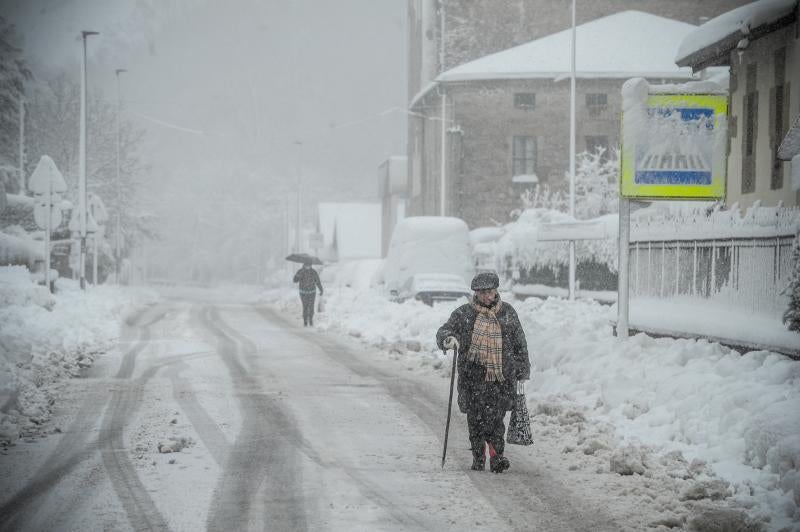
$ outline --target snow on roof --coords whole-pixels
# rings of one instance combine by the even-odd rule
[[[757,37],[777,27],[771,27],[785,19],[787,23],[794,18],[794,12],[797,7],[798,0],[759,0],[724,13],[701,25],[684,37],[675,56],[675,62],[680,65],[702,66],[711,59],[721,56],[737,46],[742,39]]]
[[[778,150],[778,157],[782,160],[790,160],[794,157],[800,154],[800,115],[799,113],[783,140]]]
[[[335,248],[335,260],[363,258],[379,258],[381,254],[381,205],[377,203],[330,203],[318,203],[318,217],[320,231],[323,235],[324,248],[328,249]]]
[[[627,78],[637,76],[667,78],[692,78],[692,72],[686,68],[679,68],[673,60],[676,47],[697,26],[642,12],[630,10],[617,13],[577,26],[576,31],[576,76],[583,78]],[[570,75],[571,63],[571,28],[563,31],[469,62],[442,73],[436,80],[444,82],[472,80],[507,79],[558,78]]]

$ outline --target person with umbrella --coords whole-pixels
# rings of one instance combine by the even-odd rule
[[[296,256],[305,260],[294,262],[302,262],[302,267],[298,270],[294,276],[293,281],[298,284],[300,297],[303,310],[303,318],[304,326],[313,326],[314,306],[317,288],[321,297],[323,293],[323,288],[318,273],[311,266],[313,262],[320,263],[319,259],[303,253],[304,257]],[[290,255],[286,260],[291,260],[294,255]]]
[[[530,364],[526,339],[515,309],[509,304],[501,300],[497,290],[500,281],[494,272],[482,272],[475,276],[471,284],[474,295],[471,302],[455,309],[446,323],[439,328],[435,339],[441,349],[457,349],[458,389],[458,403],[460,411],[467,414],[469,436],[473,457],[472,470],[485,470],[485,450],[488,445],[491,472],[501,473],[510,467],[509,460],[504,456],[505,438],[504,416],[514,405],[517,381],[529,380],[530,376]]]

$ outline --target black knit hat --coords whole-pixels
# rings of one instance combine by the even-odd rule
[[[479,290],[496,289],[499,285],[499,279],[496,273],[492,272],[483,272],[476,275],[471,282],[471,290]]]

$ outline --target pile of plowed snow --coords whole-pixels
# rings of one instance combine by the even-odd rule
[[[53,392],[53,386],[65,378],[79,375],[81,370],[91,365],[95,357],[112,348],[118,339],[122,320],[135,306],[144,304],[156,297],[153,293],[118,287],[100,286],[81,291],[77,282],[67,279],[59,279],[56,284],[56,293],[51,295],[45,287],[32,283],[27,267],[19,266],[0,267],[0,445],[6,445],[21,437],[37,434],[43,424],[48,420],[57,400]]]

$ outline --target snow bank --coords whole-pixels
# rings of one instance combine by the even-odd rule
[[[91,365],[94,357],[112,346],[119,336],[121,320],[136,306],[153,300],[156,296],[152,293],[117,287],[98,286],[82,292],[75,281],[60,279],[56,282],[57,294],[51,295],[46,289],[31,282],[28,270],[20,266],[0,267],[0,442],[10,443],[22,436],[36,433],[39,426],[48,419],[55,400],[52,394],[53,385],[66,377],[78,375],[81,369]]]
[[[44,260],[44,246],[43,242],[38,242],[26,236],[18,236],[0,232],[0,265],[33,265],[36,260]]]
[[[351,287],[357,290],[368,290],[382,281],[382,272],[384,261],[383,259],[367,259],[361,260],[342,261],[328,265],[321,269],[320,275],[324,290],[329,283]]]
[[[534,299],[512,302],[519,313],[532,354],[532,381],[527,388],[529,407],[537,430],[547,431],[551,438],[574,438],[574,424],[580,424],[578,443],[582,453],[572,453],[575,468],[585,468],[589,456],[602,458],[607,465],[598,468],[598,475],[618,469],[648,475],[672,489],[656,495],[675,499],[664,506],[687,510],[698,499],[708,499],[746,511],[751,518],[762,520],[770,530],[800,525],[800,363],[764,350],[741,355],[715,343],[702,340],[653,339],[641,333],[624,342],[613,336],[610,323],[615,311],[592,301],[569,301],[551,298],[545,301]],[[387,351],[411,369],[449,373],[448,359],[435,346],[435,331],[447,318],[455,305],[441,303],[430,307],[415,301],[392,304],[374,290],[357,290],[331,282],[326,311],[316,317],[320,328],[350,335]],[[278,304],[284,310],[299,313],[296,294],[288,292]],[[576,450],[565,446],[564,454]]]

